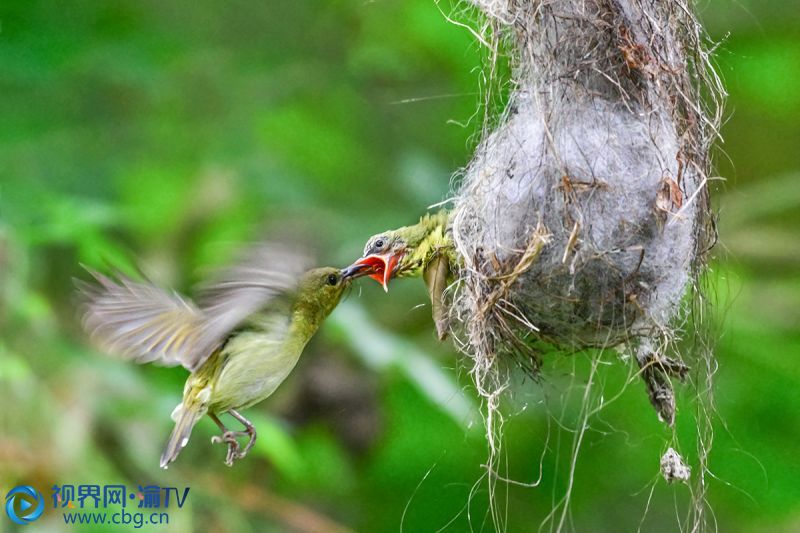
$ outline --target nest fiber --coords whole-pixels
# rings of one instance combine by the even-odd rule
[[[623,345],[630,348],[643,370],[651,400],[665,422],[673,423],[674,401],[668,375],[683,377],[686,368],[670,350],[681,331],[683,299],[699,271],[713,235],[708,198],[709,151],[717,132],[722,87],[710,66],[701,28],[686,3],[679,0],[474,0],[485,16],[479,34],[490,49],[508,48],[514,76],[508,105],[493,127],[487,127],[471,163],[465,168],[455,200],[453,238],[464,265],[453,308],[464,327],[463,348],[474,360],[474,374],[480,390],[490,401],[496,392],[489,384],[498,357],[508,353],[522,355],[535,369],[545,345],[570,350]]]

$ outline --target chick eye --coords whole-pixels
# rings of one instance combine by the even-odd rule
[[[374,244],[375,248],[382,248],[384,245],[385,244],[383,239],[377,239]]]
[[[327,278],[327,283],[332,286],[335,286],[338,282],[338,276],[335,274],[330,274]]]

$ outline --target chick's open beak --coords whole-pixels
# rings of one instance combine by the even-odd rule
[[[367,275],[381,284],[386,292],[388,292],[388,283],[397,267],[399,263],[400,255],[388,253],[386,254],[374,254],[361,258],[348,268],[360,267],[363,268],[359,275]]]

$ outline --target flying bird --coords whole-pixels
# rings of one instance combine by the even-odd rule
[[[181,365],[191,372],[185,384],[182,401],[171,414],[175,425],[160,460],[160,467],[167,468],[187,444],[194,425],[207,413],[223,433],[211,439],[213,443],[227,443],[228,449],[225,463],[231,467],[235,460],[245,457],[256,442],[257,430],[240,412],[270,396],[292,371],[307,343],[338,303],[352,278],[363,274],[364,266],[357,266],[344,270],[328,267],[305,270],[309,262],[306,257],[274,245],[262,245],[253,249],[236,265],[220,272],[217,277],[201,288],[197,304],[173,291],[164,290],[148,282],[138,282],[119,274],[115,279],[93,272],[98,284],[78,283],[88,308],[82,323],[93,339],[108,351],[139,363],[155,363],[167,366]],[[244,431],[231,431],[219,418],[226,412],[243,425]],[[249,438],[243,448],[238,438]]]
[[[448,311],[444,301],[444,291],[452,281],[456,266],[456,256],[452,241],[452,231],[449,225],[450,213],[444,209],[438,212],[424,215],[417,224],[379,233],[369,238],[366,244],[362,256],[348,268],[365,268],[358,275],[368,275],[382,285],[388,293],[388,282],[395,277],[423,277],[427,287],[431,301],[432,315],[439,340],[445,339],[449,328]]]

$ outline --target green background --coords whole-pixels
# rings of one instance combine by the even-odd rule
[[[169,516],[175,530],[434,531],[493,530],[485,478],[486,443],[466,361],[434,338],[421,282],[394,282],[388,296],[373,282],[360,283],[312,342],[296,371],[273,398],[249,410],[261,436],[253,455],[231,469],[223,465],[224,449],[208,444],[215,425],[204,419],[176,464],[162,472],[157,462],[185,376],[184,370],[134,366],[105,356],[88,346],[80,324],[72,277],[85,277],[78,264],[140,268],[160,283],[189,293],[206,268],[225,263],[238,243],[274,234],[316,250],[320,263],[344,266],[359,254],[365,238],[380,230],[413,222],[430,205],[446,198],[451,174],[468,161],[481,122],[481,50],[467,30],[444,21],[454,8],[431,0],[215,2],[207,1],[73,2],[4,0],[0,6],[0,493],[22,483],[41,488],[49,505],[44,516],[28,529],[63,529],[61,515],[49,507],[53,483],[191,486],[188,504]],[[718,327],[715,434],[708,478],[710,502],[719,531],[800,530],[800,365],[800,249],[796,232],[800,216],[800,5],[790,1],[703,2],[700,11],[712,36],[721,41],[716,60],[730,93],[715,199],[721,218],[721,238],[711,270]],[[624,387],[634,369],[609,356],[591,393],[594,402],[616,399],[591,420],[577,463],[568,526],[581,531],[676,531],[685,518],[688,488],[658,481],[658,460],[671,434],[659,424],[637,379]],[[585,355],[549,361],[542,384],[518,379],[504,409],[508,416],[500,472],[537,488],[497,482],[499,524],[511,531],[535,531],[566,491],[571,447],[588,369]],[[677,434],[680,451],[695,465],[690,391],[680,396]],[[3,514],[0,530],[12,528]]]

